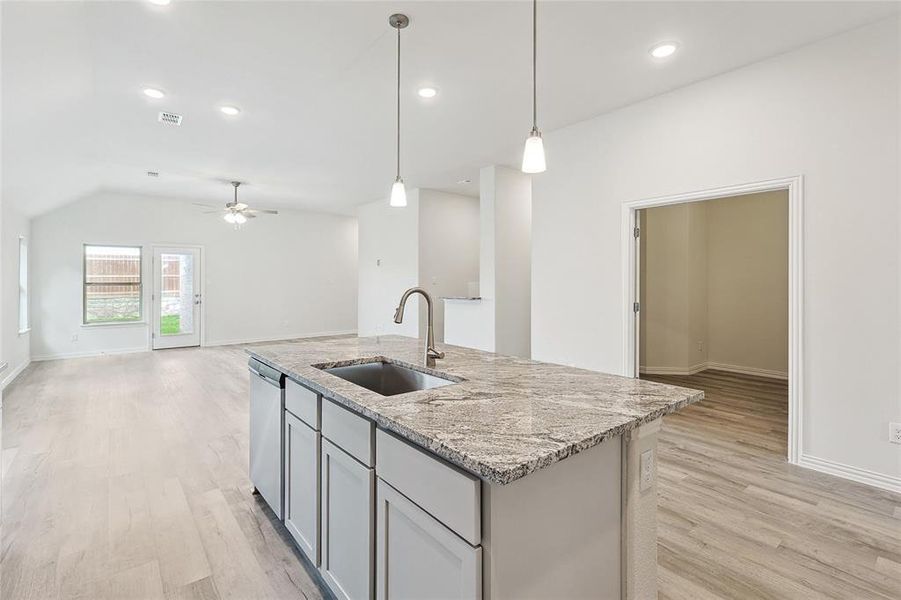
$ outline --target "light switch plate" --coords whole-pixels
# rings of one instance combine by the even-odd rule
[[[654,450],[647,450],[640,455],[640,485],[639,489],[643,492],[651,488],[654,482]]]

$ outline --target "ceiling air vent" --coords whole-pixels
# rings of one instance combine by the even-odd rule
[[[158,122],[173,125],[180,126],[183,118],[182,116],[174,113],[166,112],[159,112]]]

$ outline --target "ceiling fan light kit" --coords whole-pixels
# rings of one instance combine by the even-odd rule
[[[234,189],[234,195],[233,200],[225,204],[223,219],[228,223],[234,225],[237,230],[250,219],[255,218],[259,214],[264,214],[277,215],[279,211],[270,209],[257,209],[251,208],[248,204],[238,201],[238,187],[243,184],[239,180],[230,182]],[[216,213],[221,214],[222,209],[207,204],[195,203],[195,205],[213,209],[205,213]]]

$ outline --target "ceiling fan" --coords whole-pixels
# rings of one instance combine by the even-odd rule
[[[270,214],[277,215],[279,211],[268,209],[252,209],[246,204],[238,201],[238,188],[242,183],[239,181],[232,181],[231,184],[234,188],[234,199],[226,203],[224,208],[218,208],[212,205],[199,203],[192,203],[195,205],[213,209],[215,210],[204,211],[204,214],[224,213],[223,217],[226,222],[233,224],[237,227],[245,223],[249,219],[254,218],[259,214]]]

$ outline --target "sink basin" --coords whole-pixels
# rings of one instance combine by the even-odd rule
[[[367,363],[322,369],[326,372],[362,387],[384,396],[389,396],[450,385],[457,382],[452,380],[428,374],[392,363],[378,361]]]

